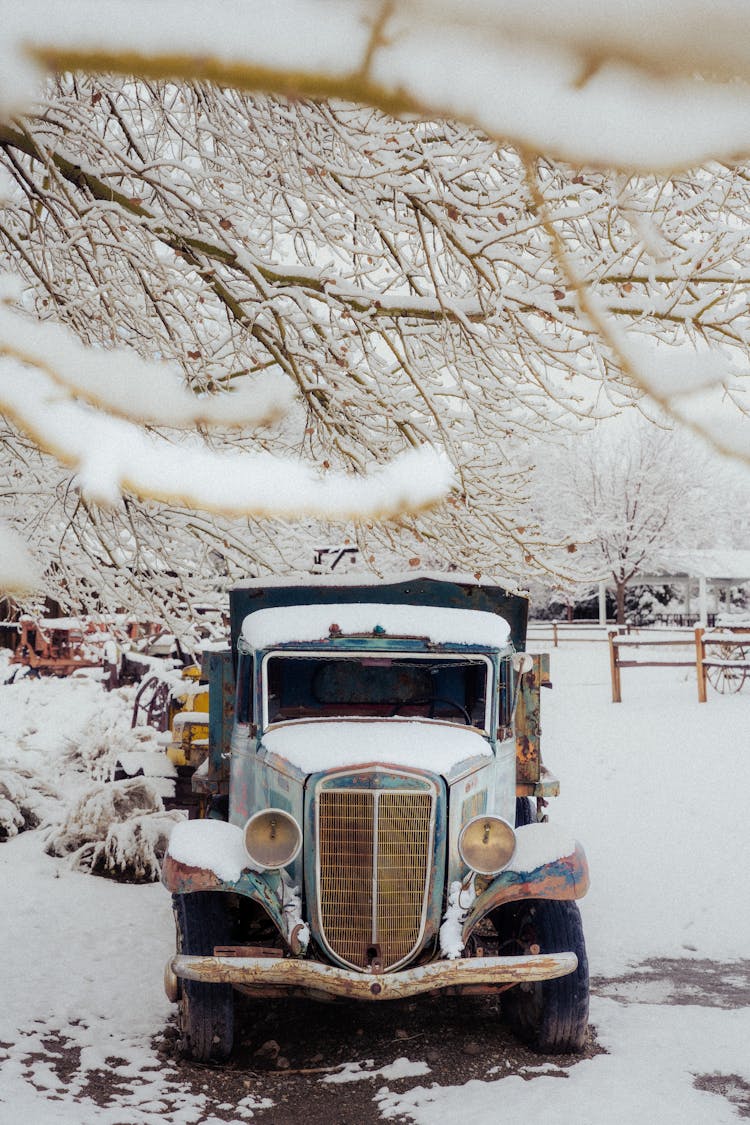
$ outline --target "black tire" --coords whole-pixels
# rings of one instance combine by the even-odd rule
[[[547,953],[573,951],[578,957],[578,966],[575,971],[560,978],[516,986],[502,995],[502,1008],[505,1019],[514,1034],[540,1052],[553,1054],[578,1053],[584,1046],[588,1024],[589,1002],[589,973],[580,913],[575,901],[535,900],[517,903],[499,910],[493,918],[498,929],[502,949],[509,954],[535,952]]]
[[[533,802],[528,798],[524,797],[516,798],[515,823],[515,827],[520,827],[536,822],[536,812]]]
[[[205,1062],[225,1060],[231,1054],[234,1034],[234,1004],[233,991],[231,985],[203,983],[182,979],[179,1005],[180,1053],[197,1061]],[[215,946],[229,944],[229,923],[224,896],[216,892],[198,892],[190,894],[172,896],[177,932],[177,952],[195,955],[212,955]]]

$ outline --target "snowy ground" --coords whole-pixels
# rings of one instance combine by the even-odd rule
[[[744,782],[750,745],[750,691],[698,704],[693,675],[680,670],[623,671],[623,704],[610,704],[606,645],[569,643],[552,653],[553,692],[544,692],[544,743],[549,764],[561,778],[564,792],[549,810],[555,820],[573,829],[587,847],[593,886],[582,907],[594,984],[590,1017],[603,1052],[566,1068],[544,1066],[504,1076],[502,1058],[487,1066],[482,1079],[448,1087],[414,1044],[394,1043],[392,1065],[363,1081],[360,1066],[348,1066],[336,1086],[338,1120],[347,1121],[347,1077],[372,1090],[372,1120],[397,1118],[426,1125],[469,1116],[480,1125],[522,1114],[545,1123],[626,1123],[659,1120],[660,1125],[735,1122],[750,1112],[750,1007],[747,982],[750,957],[750,901],[746,879],[750,829],[744,810]],[[199,1125],[217,1122],[216,1104],[157,1055],[153,1043],[172,1013],[161,987],[162,967],[174,939],[169,900],[159,885],[127,886],[70,869],[68,858],[51,858],[42,850],[49,829],[40,826],[0,845],[3,993],[0,1008],[0,1122],[151,1125],[161,1121]],[[102,694],[91,681],[26,681],[1,687],[0,778],[4,766],[20,766],[62,798],[43,792],[31,795],[40,815],[60,820],[66,807],[90,782],[82,766],[97,774],[96,744],[127,738],[128,696]],[[255,1091],[235,1102],[234,1121],[285,1122],[284,1109],[259,1096]],[[351,1065],[368,1059],[366,1044],[353,1038]],[[107,1083],[113,1102],[104,1109],[95,1090]],[[304,1080],[315,1085],[332,1076],[312,1073]]]

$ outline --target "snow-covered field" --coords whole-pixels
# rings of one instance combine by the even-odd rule
[[[523,1116],[546,1123],[629,1123],[636,1121],[699,1125],[739,1121],[738,1107],[728,1098],[700,1087],[708,1075],[750,1106],[750,1005],[738,986],[738,1006],[712,1006],[710,988],[700,989],[700,971],[692,973],[694,996],[682,989],[679,1004],[669,1003],[672,983],[651,959],[675,959],[699,971],[704,960],[722,963],[718,977],[729,992],[750,957],[750,894],[746,888],[750,838],[744,790],[750,747],[750,690],[733,697],[713,695],[699,706],[693,676],[685,670],[623,671],[623,704],[610,704],[606,645],[591,643],[563,646],[552,654],[553,692],[544,692],[544,744],[549,765],[562,778],[563,794],[550,808],[550,817],[573,830],[587,847],[593,886],[582,906],[594,987],[590,1015],[603,1053],[556,1072],[504,1076],[501,1058],[483,1080],[446,1088],[413,1046],[408,1063],[382,1068],[373,1086],[374,1112],[427,1125],[455,1117],[486,1123]],[[214,1123],[207,1098],[183,1083],[178,1070],[164,1065],[152,1044],[172,1012],[162,990],[162,968],[174,940],[169,898],[158,884],[123,885],[70,868],[70,857],[49,857],[43,849],[50,830],[44,826],[18,834],[0,846],[2,1001],[0,1005],[0,1122],[136,1125]],[[104,695],[93,681],[22,680],[0,688],[0,821],[4,813],[2,781],[24,787],[37,817],[57,823],[102,767],[95,747],[128,742],[128,692]],[[249,1095],[235,1108],[235,1120],[284,1121],[284,1113]],[[116,1082],[115,1104],[103,1109],[91,1098],[92,1084],[105,1078]],[[352,1049],[352,1065],[367,1058],[361,1039]],[[51,1065],[64,1047],[75,1066]],[[3,773],[8,767],[25,769],[31,776]],[[410,1073],[410,1090],[393,1078]],[[394,1062],[405,1046],[394,1044]]]

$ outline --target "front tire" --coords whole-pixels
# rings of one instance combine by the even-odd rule
[[[523,797],[516,797],[515,822],[515,827],[525,826],[532,823],[536,823],[536,807],[529,798]]]
[[[231,1054],[234,1034],[234,1005],[233,990],[230,985],[198,982],[182,979],[179,1005],[180,1053],[197,1061],[205,1062],[225,1060]],[[229,944],[229,921],[224,896],[216,892],[198,892],[172,896],[177,932],[177,951],[184,954],[206,956],[213,955],[215,946]]]
[[[506,1021],[514,1034],[540,1052],[554,1054],[581,1052],[585,1042],[589,1010],[589,982],[588,965],[580,913],[574,901],[536,900],[517,903],[497,911],[493,919],[498,930],[502,948],[507,954],[574,952],[579,960],[576,971],[559,978],[515,986],[503,994],[502,1007]]]

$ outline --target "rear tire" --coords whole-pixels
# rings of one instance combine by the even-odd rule
[[[540,1052],[555,1054],[581,1052],[585,1042],[589,1010],[589,973],[580,913],[574,901],[536,900],[517,903],[497,911],[493,919],[497,928],[502,948],[509,953],[528,953],[537,945],[540,953],[574,952],[579,960],[576,971],[559,978],[515,986],[503,994],[502,1005],[504,1017],[514,1034]]]
[[[182,979],[179,1005],[180,1053],[197,1061],[205,1062],[225,1060],[231,1054],[234,1034],[234,1005],[233,990],[230,985],[205,983]],[[213,955],[215,946],[229,944],[229,921],[224,896],[216,892],[198,892],[190,894],[172,896],[177,930],[177,952],[185,954],[207,956]]]
[[[529,798],[523,797],[516,797],[515,827],[520,827],[536,822],[536,810],[533,803]]]

